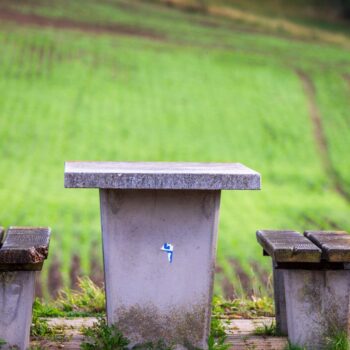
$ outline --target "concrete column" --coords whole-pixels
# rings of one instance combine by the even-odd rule
[[[10,348],[14,346],[21,350],[25,350],[29,348],[29,344],[30,328],[32,320],[32,306],[34,298],[34,293],[35,271],[15,271],[11,272],[0,272],[0,338],[6,340],[7,344],[2,349]]]
[[[214,274],[220,195],[220,191],[168,191],[146,190],[142,191],[124,190],[100,190],[107,307],[108,322],[115,324],[135,343],[162,339],[180,346],[188,344],[206,350],[210,321],[212,291]],[[174,247],[172,260],[168,259],[167,253],[161,249],[166,242]]]
[[[349,324],[350,280],[350,270],[319,271],[295,270],[284,270],[284,275],[288,332],[288,336],[291,343],[300,346],[304,346],[309,350],[315,350],[324,349],[326,344],[326,338],[331,336],[336,332],[345,331],[349,336]]]
[[[274,295],[275,308],[276,326],[278,333],[282,335],[288,335],[287,321],[286,310],[285,297],[284,274],[284,270],[274,268],[276,263],[272,262],[273,273]]]

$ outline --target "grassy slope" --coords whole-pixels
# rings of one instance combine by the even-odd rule
[[[63,161],[76,159],[105,160],[239,161],[261,172],[263,176],[263,192],[223,192],[218,258],[226,276],[237,284],[237,280],[230,258],[237,258],[248,275],[254,276],[249,263],[256,261],[267,270],[269,259],[263,259],[254,237],[256,228],[280,228],[309,229],[339,227],[350,230],[349,204],[335,192],[322,164],[315,141],[307,100],[295,68],[302,68],[313,80],[317,89],[317,101],[323,120],[332,164],[342,180],[345,189],[350,193],[348,151],[350,146],[349,125],[349,101],[350,87],[342,75],[349,70],[350,56],[346,49],[319,43],[297,41],[247,31],[246,26],[195,14],[188,14],[156,5],[110,1],[76,1],[56,2],[54,7],[47,1],[33,8],[16,1],[16,10],[26,13],[34,12],[44,16],[63,17],[89,22],[118,23],[149,28],[167,37],[160,41],[109,34],[97,34],[20,25],[4,21],[0,25],[0,144],[1,159],[0,196],[2,206],[0,218],[1,225],[49,225],[53,227],[51,261],[54,254],[61,259],[66,280],[72,253],[81,255],[83,272],[89,272],[92,244],[100,241],[97,191],[63,190]],[[200,23],[212,20],[218,27],[206,26]],[[221,273],[217,280],[217,291],[223,277]]]

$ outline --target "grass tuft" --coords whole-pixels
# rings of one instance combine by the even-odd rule
[[[222,318],[232,319],[233,318],[245,318],[270,317],[274,317],[274,307],[273,300],[268,297],[264,297],[258,298],[253,296],[250,298],[246,298],[229,300],[225,300],[219,297],[213,297],[213,315]]]
[[[77,290],[64,289],[59,292],[58,298],[54,301],[48,302],[44,302],[39,299],[36,299],[33,306],[33,317],[84,317],[102,315],[105,311],[105,296],[104,289],[99,287],[88,277],[79,278],[78,285],[79,289]]]
[[[30,332],[32,339],[39,340],[48,340],[60,343],[68,340],[70,338],[65,335],[65,331],[63,327],[57,326],[51,326],[49,325],[47,320],[36,316],[33,316],[32,324],[31,327]]]
[[[108,325],[104,317],[100,317],[96,323],[91,327],[84,327],[82,330],[83,335],[88,339],[81,344],[81,349],[86,350],[127,350],[130,343],[129,339],[124,336],[117,326],[113,325]],[[162,340],[154,342],[149,342],[137,344],[132,347],[132,350],[172,350],[173,346],[169,346]]]
[[[127,346],[129,345],[129,341],[121,332],[117,327],[113,325],[111,326],[107,325],[106,318],[100,317],[96,323],[91,327],[87,327],[83,328],[82,332],[85,337],[87,337],[87,341],[83,342],[81,345],[81,349],[86,350],[128,350]]]
[[[217,318],[213,316],[211,322],[211,330],[208,341],[208,349],[211,350],[225,350],[229,349],[230,345],[226,343],[227,336],[226,334],[224,325],[222,320]]]
[[[347,332],[339,331],[335,331],[331,336],[327,337],[325,341],[326,343],[325,349],[328,350],[349,350],[350,348],[350,344],[349,339],[346,333]],[[288,344],[285,349],[286,350],[307,350],[306,347],[302,347],[288,343]]]
[[[78,290],[64,289],[60,292],[58,297],[55,303],[59,309],[65,312],[71,312],[94,313],[101,313],[105,311],[105,294],[103,289],[99,287],[88,277],[78,279]]]
[[[336,332],[330,337],[326,338],[326,349],[329,350],[348,350],[350,349],[350,345],[348,336],[347,336],[346,332],[340,331],[342,332]]]
[[[276,323],[274,322],[269,323],[271,324],[264,324],[262,325],[257,327],[254,331],[254,335],[265,336],[279,336],[281,335],[278,331],[276,327]]]

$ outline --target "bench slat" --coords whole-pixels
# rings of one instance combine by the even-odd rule
[[[272,257],[275,262],[309,262],[316,263],[321,261],[321,249],[311,242],[305,237],[296,231],[280,230],[258,230],[256,234],[258,242],[262,245],[263,249]]]
[[[322,249],[322,259],[326,260],[330,262],[343,262],[345,263],[350,262],[350,235],[345,231],[305,231],[303,235],[315,244]]]
[[[25,265],[36,264],[41,265],[43,261],[47,258],[50,238],[50,229],[43,227],[10,227],[7,231],[0,252],[0,260],[1,270],[3,270],[6,265]],[[26,266],[26,270],[31,267]]]

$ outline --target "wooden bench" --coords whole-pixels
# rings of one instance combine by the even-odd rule
[[[271,256],[273,264],[273,271],[276,317],[276,324],[279,331],[284,334],[288,334],[291,343],[313,349],[322,349],[325,344],[325,338],[336,332],[343,331],[349,334],[350,276],[350,235],[343,231],[307,231],[302,235],[295,231],[258,230],[257,235],[257,240],[263,248],[264,254]]]
[[[42,227],[11,227],[5,232],[1,227],[0,234],[0,338],[5,340],[9,348],[14,346],[17,349],[24,350],[29,347],[30,326],[32,319],[32,306],[34,299],[34,292],[35,276],[36,272],[41,270],[44,262],[48,255],[49,242],[50,238],[50,229]]]

